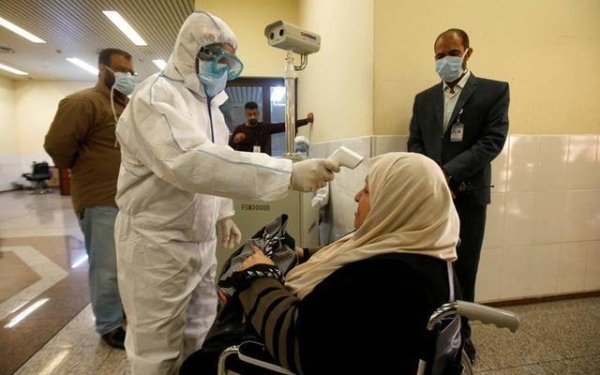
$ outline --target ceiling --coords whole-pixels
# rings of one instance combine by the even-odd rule
[[[134,66],[141,80],[159,70],[151,60],[156,59],[168,60],[182,22],[194,11],[194,0],[0,0],[0,16],[46,41],[46,44],[36,44],[0,26],[0,62],[18,69],[28,72],[30,76],[20,76],[0,70],[0,75],[14,80],[28,80],[96,81],[96,77],[65,60],[69,57],[76,57],[92,65],[97,67],[98,53],[103,48],[119,48],[132,54]],[[141,36],[147,42],[148,46],[136,46],[101,12],[105,10],[117,10]],[[2,52],[4,46],[15,52]]]

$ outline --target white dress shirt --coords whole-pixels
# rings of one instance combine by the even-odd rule
[[[468,69],[466,73],[459,81],[452,90],[445,81],[443,81],[444,103],[444,111],[443,128],[444,134],[448,127],[448,123],[451,117],[459,97],[471,74]]]

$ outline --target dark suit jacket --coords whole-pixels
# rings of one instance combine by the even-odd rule
[[[509,85],[505,82],[496,81],[475,77],[472,72],[470,77],[462,91],[454,109],[445,133],[443,133],[443,118],[444,102],[443,85],[440,83],[416,95],[413,108],[408,145],[408,151],[424,154],[434,160],[451,176],[455,184],[466,183],[471,190],[458,195],[458,199],[466,202],[485,205],[490,203],[491,168],[490,162],[502,151],[508,132]],[[462,108],[461,121],[464,125],[462,142],[450,142],[451,129]]]

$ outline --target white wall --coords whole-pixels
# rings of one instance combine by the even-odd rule
[[[300,128],[300,134],[310,135],[311,140],[318,142],[373,134],[373,55],[374,9],[373,0],[299,0],[299,25],[321,35],[321,47],[319,52],[309,55],[307,68],[299,73],[298,113],[315,112],[315,121],[313,126]]]
[[[239,43],[239,55],[245,65],[243,76],[283,76],[285,65],[285,51],[269,47],[263,33],[266,25],[276,20],[285,20],[317,33],[322,37],[321,51],[309,56],[307,69],[298,73],[298,112],[300,116],[311,111],[315,114],[315,123],[311,126],[300,128],[300,134],[307,135],[314,141],[332,140],[350,136],[372,135],[373,111],[373,52],[374,0],[255,0],[250,2],[230,0],[195,0],[195,9],[209,11],[222,18],[236,33]]]
[[[12,184],[22,172],[20,168],[20,158],[18,154],[18,145],[17,126],[15,114],[14,81],[8,79],[0,76],[0,191],[8,190],[12,188]]]
[[[51,159],[43,150],[44,139],[56,112],[60,100],[72,93],[95,85],[95,81],[89,82],[34,81],[14,81],[15,110],[18,151],[21,158],[21,168],[27,172],[30,168],[30,164],[34,161],[47,161],[52,165]]]
[[[46,154],[43,148],[44,138],[54,117],[59,101],[66,96],[81,89],[93,86],[96,82],[71,82],[49,81],[14,81],[0,76],[0,191],[5,191],[13,188],[13,182],[25,182],[21,177],[22,173],[31,172],[31,162],[36,161],[46,161],[52,164],[51,158]]]
[[[436,37],[445,30],[451,28],[463,28],[469,35],[473,53],[468,64],[476,76],[506,81],[510,83],[511,95],[510,116],[512,134],[600,134],[600,98],[597,94],[600,78],[596,62],[600,60],[600,0],[506,0],[502,1],[456,0],[451,3],[431,0],[411,1],[375,0],[375,58],[374,135],[407,134],[415,94],[439,82],[439,78],[435,72],[433,45]]]

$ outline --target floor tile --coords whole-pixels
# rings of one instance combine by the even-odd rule
[[[572,312],[568,314],[529,316],[524,321],[521,329],[533,337],[535,337],[538,343],[557,352],[564,358],[575,358],[585,356],[600,356],[600,318],[590,314],[584,310],[580,312]]]
[[[131,375],[131,369],[129,364],[127,360],[125,352],[121,350],[112,350],[108,358],[105,362],[101,367],[97,369],[94,375]]]
[[[537,365],[529,365],[525,366],[508,368],[497,370],[480,371],[475,370],[475,374],[488,375],[545,375],[554,374],[545,369],[541,366]]]
[[[59,348],[53,348],[39,352],[21,368],[14,375],[34,375],[45,374],[49,375],[68,374],[95,374],[97,369],[101,367],[109,357],[110,350],[103,346],[98,346],[93,348],[85,347]]]
[[[472,338],[477,350],[477,356],[476,369],[479,371],[486,371],[494,369],[500,369],[535,364],[546,361],[558,360],[563,358],[558,352],[550,348],[535,337],[532,336],[527,332],[519,328],[514,334],[507,329],[501,329],[491,326],[476,323],[472,325]]]
[[[600,356],[590,356],[560,361],[542,363],[541,366],[549,371],[553,374],[568,375],[595,375],[600,374]]]
[[[581,298],[539,303],[515,306],[502,307],[505,309],[513,312],[521,316],[532,316],[562,314],[568,314],[586,309],[592,306],[596,306],[600,308],[600,297],[596,297],[592,298]]]

